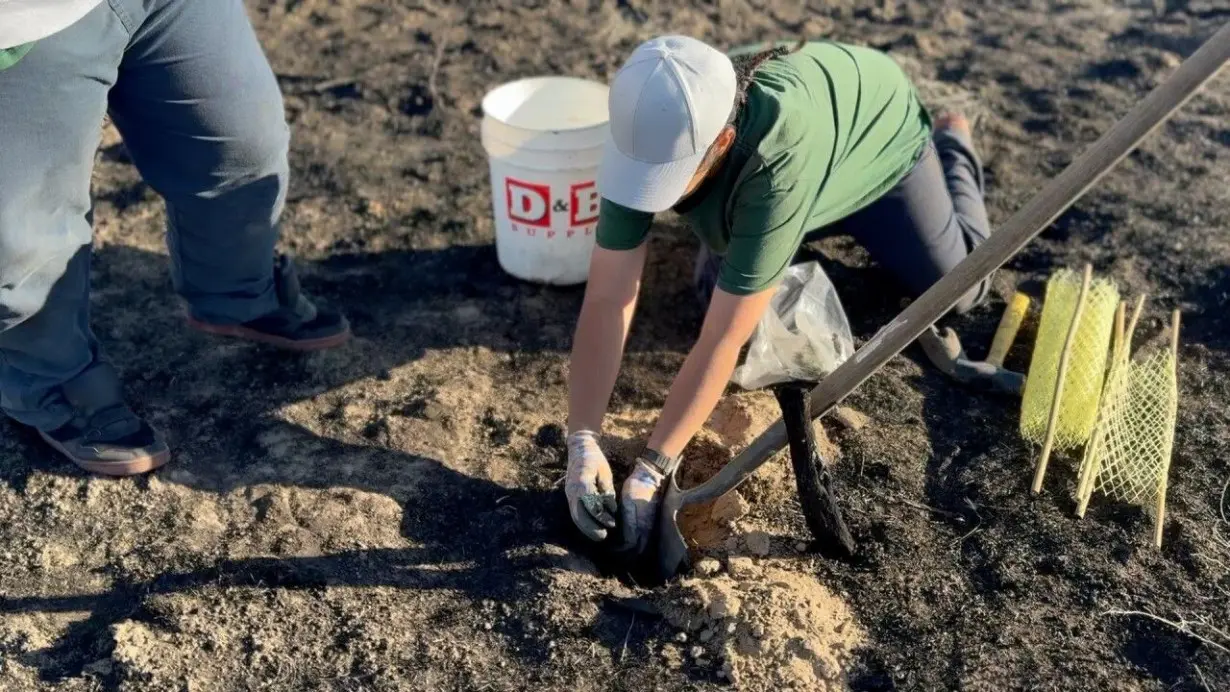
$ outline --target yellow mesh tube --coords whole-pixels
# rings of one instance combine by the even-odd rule
[[[1172,451],[1177,410],[1177,388],[1176,363],[1170,350],[1157,349],[1135,361],[1122,363],[1112,374],[1095,434],[1096,443],[1088,446],[1086,463],[1091,464],[1097,473],[1095,488],[1111,499],[1136,505],[1153,506],[1157,501]]]
[[[1058,449],[1076,448],[1088,441],[1097,419],[1099,403],[1103,387],[1115,312],[1119,302],[1119,291],[1111,280],[1095,279],[1090,285],[1072,349],[1056,426],[1054,447]],[[1020,428],[1023,438],[1038,444],[1044,441],[1059,372],[1059,363],[1076,308],[1082,281],[1082,274],[1062,268],[1049,279],[1034,348],[1023,394]]]

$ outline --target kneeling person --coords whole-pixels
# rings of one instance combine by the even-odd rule
[[[741,350],[773,297],[776,285],[803,243],[821,234],[848,233],[909,291],[920,295],[959,262],[990,233],[982,196],[982,173],[963,117],[943,117],[936,128],[905,73],[886,55],[867,48],[826,41],[739,51],[733,58],[693,38],[669,36],[642,43],[613,80],[610,93],[611,139],[603,156],[598,183],[603,198],[587,288],[576,330],[571,362],[566,493],[574,522],[590,539],[601,540],[619,524],[625,549],[642,552],[652,531],[664,478],[677,466],[683,449],[711,414],[732,375]],[[601,425],[615,383],[638,296],[653,215],[670,209],[686,217],[703,244],[695,278],[707,309],[700,335],[674,380],[661,415],[617,502],[609,464],[597,444]],[[963,312],[981,300],[987,289],[986,281],[963,298],[956,311]]]

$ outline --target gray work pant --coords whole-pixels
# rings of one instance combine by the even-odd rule
[[[805,242],[833,235],[848,234],[867,250],[873,261],[885,269],[915,298],[950,271],[978,245],[989,237],[991,230],[983,199],[984,179],[981,163],[969,142],[948,131],[939,131],[925,146],[921,156],[909,173],[890,191],[866,207],[827,227],[810,232],[803,238]],[[695,275],[699,298],[707,304],[716,283],[722,259],[702,248]],[[958,314],[966,312],[986,298],[991,282],[987,279],[969,291],[953,310]]]
[[[105,112],[109,112],[142,176],[166,201],[173,285],[198,318],[217,323],[243,323],[278,308],[273,279],[274,247],[287,184],[289,131],[278,86],[240,0],[107,0],[71,27],[40,41],[16,65],[0,72],[0,408],[19,422],[49,431],[69,421],[72,413],[59,388],[88,369],[107,366],[89,326],[90,177]]]

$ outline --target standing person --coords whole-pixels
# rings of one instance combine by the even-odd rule
[[[612,81],[609,100],[611,137],[601,163],[598,188],[603,197],[590,273],[572,349],[568,428],[569,465],[565,491],[574,523],[592,540],[602,540],[620,524],[624,549],[643,551],[654,523],[663,480],[679,463],[683,449],[714,409],[733,373],[738,358],[801,244],[817,234],[849,233],[912,294],[921,294],[989,236],[989,225],[983,201],[982,171],[965,119],[954,113],[933,123],[906,74],[887,56],[871,49],[828,41],[741,50],[733,58],[693,38],[667,35],[640,45]],[[674,380],[659,419],[617,502],[610,467],[597,443],[636,305],[653,216],[669,209],[686,217],[703,244],[694,279],[708,307],[698,339]],[[985,282],[963,298],[956,311],[965,312],[982,299],[989,283]]]
[[[35,429],[55,449],[88,471],[111,475],[138,474],[166,464],[170,452],[162,435],[125,405],[117,370],[104,359],[89,325],[90,176],[105,113],[109,112],[142,176],[166,201],[173,284],[188,306],[188,323],[195,328],[301,351],[341,345],[351,333],[343,315],[315,307],[300,291],[292,263],[274,254],[288,178],[288,131],[278,85],[239,0],[0,0],[0,407],[11,418]]]

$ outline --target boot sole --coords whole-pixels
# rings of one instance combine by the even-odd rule
[[[150,472],[167,464],[170,457],[170,450],[164,450],[125,461],[98,461],[76,457],[63,445],[43,432],[38,431],[41,438],[48,444],[79,467],[92,473],[115,477],[122,477],[138,475]]]
[[[352,335],[349,327],[337,334],[313,339],[292,339],[269,334],[238,325],[219,325],[208,323],[189,317],[188,325],[195,330],[213,335],[236,338],[264,344],[291,351],[306,352],[314,352],[338,347],[349,341]]]

